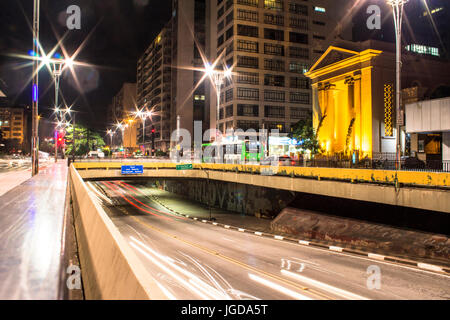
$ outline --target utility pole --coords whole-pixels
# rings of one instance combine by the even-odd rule
[[[76,113],[74,113],[73,118],[73,135],[72,140],[73,144],[72,157],[72,162],[75,162],[76,140]]]
[[[39,127],[38,118],[38,110],[39,88],[38,90],[39,79],[38,75],[39,69],[39,61],[35,58],[33,65],[32,97],[32,141],[31,145],[32,167],[32,176],[38,175],[39,171],[39,146],[38,125]],[[33,17],[33,51],[37,54],[39,51],[39,34],[40,4],[40,0],[34,0]]]

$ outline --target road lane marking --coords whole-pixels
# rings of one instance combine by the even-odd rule
[[[281,270],[281,273],[287,276],[307,284],[307,285],[316,287],[326,291],[334,293],[338,295],[347,299],[354,300],[369,300],[368,298],[349,292],[345,290],[341,289],[335,287],[313,279],[285,270]]]
[[[322,299],[332,300],[332,297],[328,296],[324,293],[316,291],[316,290],[301,286],[297,283],[262,270],[256,268],[233,258],[226,256],[216,251],[186,240],[162,230],[147,223],[142,221],[138,218],[134,216],[130,216],[132,219],[148,228],[165,235],[173,239],[184,243],[191,246],[199,249],[204,252],[239,266],[247,270],[258,273],[265,276],[273,279],[280,282],[288,285],[298,290],[307,291],[311,294]]]
[[[286,288],[278,284],[277,284],[265,279],[253,274],[249,274],[249,278],[252,280],[261,284],[286,295],[297,300],[313,300],[313,299]]]

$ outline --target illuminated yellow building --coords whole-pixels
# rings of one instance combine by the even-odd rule
[[[318,129],[318,136],[322,146],[327,154],[350,154],[357,153],[360,158],[367,156],[372,157],[373,153],[384,152],[395,152],[395,101],[394,97],[395,87],[395,67],[389,53],[383,55],[384,51],[367,48],[360,50],[356,49],[352,50],[335,46],[331,46],[305,75],[312,80],[313,98],[313,117],[314,127]],[[362,44],[352,44],[355,47]]]

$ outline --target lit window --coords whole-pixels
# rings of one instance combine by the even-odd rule
[[[314,9],[314,11],[324,13],[326,12],[326,9],[322,7],[319,7],[315,6]]]

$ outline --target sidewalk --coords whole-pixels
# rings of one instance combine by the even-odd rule
[[[18,186],[24,182],[31,178],[31,168],[23,170],[14,170],[0,173],[0,196],[4,195],[4,194]],[[45,170],[49,166],[49,162],[40,162],[40,170]]]
[[[50,164],[45,168],[41,168],[40,174],[31,178],[0,196],[0,300],[25,299],[34,300],[38,299],[49,300],[59,299],[61,290],[62,259],[64,228],[64,222],[68,167],[66,161],[61,161],[56,164]],[[0,180],[2,185],[7,181],[14,183],[14,175]]]

